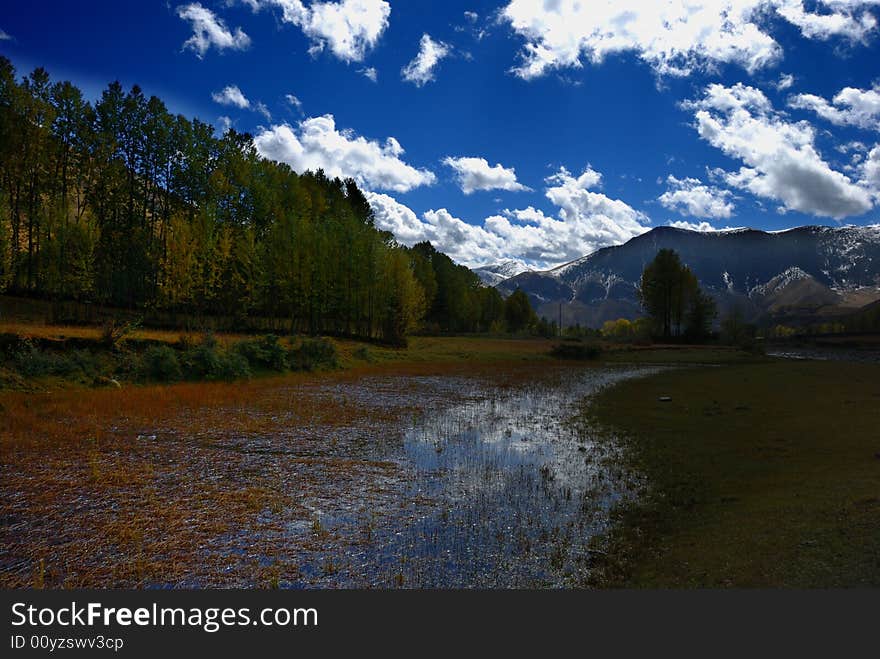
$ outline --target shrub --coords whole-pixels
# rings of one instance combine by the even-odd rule
[[[554,357],[559,359],[574,360],[594,360],[599,358],[601,354],[601,350],[598,345],[589,343],[565,343],[554,346],[551,350],[550,354]]]
[[[59,376],[68,376],[77,372],[78,368],[74,360],[66,356],[40,350],[29,341],[25,339],[16,351],[13,360],[16,370],[22,375],[26,377]]]
[[[255,340],[240,341],[233,347],[237,354],[244,357],[251,365],[277,371],[284,371],[288,365],[287,353],[276,335],[270,334]]]
[[[362,346],[353,352],[353,356],[357,359],[368,362],[373,362],[374,360],[373,356],[370,352],[366,346]]]
[[[304,339],[299,347],[291,349],[289,356],[290,369],[310,371],[320,368],[336,368],[338,364],[338,355],[335,345],[325,337],[317,339]]]
[[[181,361],[186,379],[203,380],[230,380],[242,377],[249,377],[251,372],[247,357],[233,350],[221,350],[215,337],[210,333],[206,333],[198,345],[183,352]]]
[[[185,376],[189,379],[206,379],[218,375],[221,370],[221,359],[216,348],[203,343],[194,348],[184,351],[181,360],[182,365]]]
[[[250,366],[247,359],[242,355],[233,351],[229,351],[219,354],[219,370],[211,376],[216,379],[232,380],[250,377],[251,373]]]
[[[151,346],[143,353],[141,375],[146,379],[167,382],[176,381],[182,379],[182,370],[176,352],[168,346]]]
[[[69,360],[75,367],[81,373],[89,378],[94,378],[101,374],[104,370],[103,365],[99,357],[86,348],[82,350],[74,350],[70,355]]]

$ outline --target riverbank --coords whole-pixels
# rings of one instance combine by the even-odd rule
[[[619,587],[843,587],[880,586],[880,364],[779,360],[762,363],[672,371],[623,383],[599,393],[586,413],[590,419],[624,434],[628,466],[642,476],[641,502],[618,509],[614,530],[602,541],[603,559],[594,576],[595,585]]]

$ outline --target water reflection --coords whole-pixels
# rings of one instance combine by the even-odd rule
[[[434,385],[456,387],[458,401],[424,411],[406,431],[396,456],[406,475],[398,489],[399,500],[389,509],[342,516],[323,513],[321,524],[352,540],[301,564],[303,582],[288,585],[407,587],[566,587],[583,583],[590,569],[590,540],[607,526],[609,509],[629,492],[613,440],[596,441],[593,428],[573,420],[584,398],[613,382],[653,372],[648,368],[560,370],[510,387],[499,381],[459,381]],[[333,565],[331,575],[320,566]]]

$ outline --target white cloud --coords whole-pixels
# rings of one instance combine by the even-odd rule
[[[427,239],[424,224],[411,209],[387,194],[365,191],[365,195],[374,212],[376,226],[383,230],[392,232],[397,240],[401,243],[410,246]]]
[[[479,15],[473,11],[465,11],[463,15],[468,22],[475,23],[479,19]]]
[[[229,85],[219,92],[212,93],[212,100],[218,104],[237,107],[241,109],[245,109],[250,108],[251,104],[250,102],[236,85]]]
[[[802,94],[793,96],[788,103],[791,108],[810,110],[833,124],[855,126],[863,129],[880,131],[880,86],[865,90],[850,87],[846,87],[836,94],[830,103],[824,98],[811,94]]]
[[[729,87],[717,84],[707,86],[703,99],[686,103],[682,106],[694,111],[695,127],[702,138],[731,157],[742,161],[745,165],[737,172],[724,172],[721,176],[728,185],[750,191],[754,195],[779,201],[783,211],[795,211],[838,219],[860,215],[871,209],[872,203],[869,194],[843,174],[832,169],[815,149],[815,129],[806,121],[791,123],[782,114],[775,112],[770,102],[760,90],[740,84]]]
[[[367,67],[360,70],[360,73],[370,80],[375,83],[378,81],[378,73],[375,67]]]
[[[353,131],[337,129],[333,115],[329,115],[307,118],[294,127],[284,124],[261,130],[254,140],[258,152],[264,157],[287,163],[296,171],[323,169],[328,176],[341,178],[352,177],[368,189],[380,189],[404,192],[417,187],[434,183],[437,177],[426,169],[418,169],[404,162],[400,157],[404,152],[398,141],[390,136],[384,145],[357,135]]]
[[[791,74],[781,74],[778,80],[774,85],[778,91],[784,91],[792,87],[796,80],[795,76]]]
[[[604,246],[621,243],[648,230],[648,217],[624,203],[588,189],[600,184],[601,175],[588,167],[579,177],[573,177],[565,168],[547,179],[546,197],[558,206],[558,219],[530,206],[523,209],[505,210],[484,220],[481,226],[473,225],[454,217],[445,209],[427,211],[421,218],[409,208],[387,195],[369,193],[368,198],[375,212],[377,225],[394,233],[402,243],[410,244],[429,239],[437,248],[470,267],[512,259],[521,260],[536,268],[546,268],[578,258]]]
[[[667,223],[667,225],[675,228],[693,231],[704,232],[712,232],[716,230],[711,224],[705,221],[697,223],[693,223],[679,220],[680,221],[671,221]]]
[[[812,3],[830,11],[826,12],[811,12],[806,9],[802,0],[782,0],[773,3],[778,14],[786,20],[799,28],[805,37],[823,40],[836,36],[844,36],[854,41],[862,41],[877,25],[875,17],[870,13],[864,10],[865,6],[876,4],[875,0],[860,1],[846,0],[822,0]]]
[[[250,46],[251,40],[240,28],[236,28],[234,32],[229,29],[223,21],[210,10],[197,3],[193,3],[177,7],[177,15],[182,19],[191,23],[193,34],[183,45],[183,49],[192,49],[201,60],[212,45],[220,51],[227,49],[236,50],[245,50]]]
[[[420,49],[416,57],[403,68],[401,73],[404,80],[411,82],[420,87],[429,82],[434,80],[434,70],[442,59],[448,56],[451,52],[450,46],[442,42],[435,41],[427,34],[423,34],[420,41]]]
[[[494,190],[498,189],[509,191],[527,191],[531,189],[519,183],[513,168],[505,168],[500,163],[492,167],[484,158],[470,157],[462,157],[458,158],[448,157],[443,160],[443,163],[455,171],[457,180],[464,194],[468,195],[476,191]]]
[[[704,221],[698,223],[694,223],[686,221],[679,220],[677,221],[669,221],[667,225],[675,228],[700,232],[709,232],[730,231],[735,229],[731,227],[725,227],[720,229],[715,227],[708,222]]]
[[[500,16],[525,42],[521,63],[513,72],[525,79],[536,78],[555,68],[582,66],[582,58],[596,64],[609,55],[629,51],[635,53],[660,74],[687,75],[696,69],[709,68],[718,63],[734,63],[752,72],[778,61],[782,55],[781,47],[767,32],[768,17],[774,14],[799,28],[804,37],[820,39],[838,36],[861,41],[876,27],[876,20],[866,8],[876,4],[878,0],[814,0],[815,12],[806,11],[802,0],[668,0],[664,2],[644,2],[640,0],[609,0],[590,2],[579,0],[511,0],[501,11]]]
[[[231,118],[227,116],[221,116],[217,118],[221,128],[221,134],[224,134],[230,130],[233,126],[233,122]]]
[[[0,29],[0,41],[13,40],[13,37],[4,31],[5,30]]]
[[[601,175],[588,166],[579,177],[575,178],[564,168],[546,180],[550,185],[545,196],[559,208],[559,215],[570,231],[569,256],[578,252],[582,255],[604,246],[622,243],[648,230],[644,225],[650,221],[644,213],[634,209],[624,202],[590,190],[601,183]]]
[[[259,113],[265,117],[267,121],[271,121],[272,117],[271,113],[266,105],[262,102],[259,101],[254,104],[254,110]]]
[[[869,189],[873,194],[877,202],[880,203],[880,144],[877,144],[869,153],[862,164],[862,178],[861,183]]]
[[[298,26],[312,42],[310,53],[315,54],[327,48],[338,58],[348,63],[363,61],[367,52],[375,47],[388,25],[391,8],[386,0],[345,0],[321,2],[311,2],[308,7],[300,0],[243,0],[255,10],[273,6],[280,8],[283,21]]]
[[[470,224],[454,216],[445,208],[427,211],[420,218],[408,207],[387,195],[367,191],[366,196],[374,211],[376,225],[381,229],[391,231],[399,242],[411,246],[417,242],[429,241],[439,250],[445,253],[458,262],[472,267],[489,262],[494,262],[505,249],[502,238],[481,227]]]
[[[670,174],[666,181],[669,188],[659,198],[660,203],[667,209],[698,218],[729,218],[733,214],[734,206],[731,200],[732,192],[711,186],[706,186],[700,180],[693,178],[679,179]]]
[[[303,105],[301,100],[293,94],[285,94],[285,100],[293,107],[299,111],[302,112]]]

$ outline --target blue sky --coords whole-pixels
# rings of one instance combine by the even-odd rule
[[[10,2],[0,15],[0,49],[22,73],[44,65],[56,79],[71,79],[94,99],[112,79],[162,97],[172,110],[251,133],[264,156],[287,161],[298,169],[322,167],[333,175],[354,176],[368,192],[380,224],[406,243],[427,239],[469,266],[515,258],[534,268],[555,265],[669,222],[704,229],[746,226],[775,229],[805,224],[874,224],[880,215],[880,1],[722,0],[672,0],[668,3],[517,0],[428,2],[383,0],[204,0],[200,3],[117,2]]]

